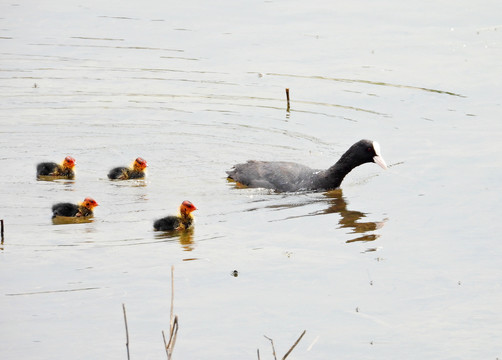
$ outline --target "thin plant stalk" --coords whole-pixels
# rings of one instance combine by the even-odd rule
[[[282,360],[285,360],[287,357],[292,351],[296,346],[305,334],[306,332],[306,330],[304,330],[300,336],[288,351],[283,357]]]
[[[171,360],[179,326],[178,323],[178,316],[174,314],[174,265],[171,268],[171,299],[170,318],[170,322],[169,341],[166,341],[165,333],[162,330],[162,334],[167,357],[168,360]]]
[[[123,310],[124,320],[125,324],[126,336],[126,343],[127,355],[127,359],[130,360],[129,340],[128,326],[126,312],[125,304],[122,304]]]
[[[271,343],[274,359],[275,360],[277,360],[276,353],[273,341],[274,340],[264,335],[264,337],[268,339]]]

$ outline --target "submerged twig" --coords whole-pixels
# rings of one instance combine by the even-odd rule
[[[124,320],[125,324],[126,336],[126,343],[127,355],[127,359],[130,360],[129,342],[128,324],[127,321],[126,311],[125,304],[122,304],[123,310]]]

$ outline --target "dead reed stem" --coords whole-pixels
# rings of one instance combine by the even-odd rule
[[[171,268],[171,298],[170,317],[170,332],[172,335],[174,323],[173,317],[174,301],[174,265],[172,265]]]
[[[300,336],[288,351],[283,357],[282,360],[285,360],[287,357],[292,351],[296,346],[305,334],[306,332],[306,330],[304,330]]]
[[[282,358],[281,360],[285,360],[293,350],[300,341],[305,334],[306,332],[306,330],[304,330],[297,340],[295,342]],[[264,337],[268,339],[271,343],[274,359],[277,360],[276,353],[273,341],[274,340],[264,335]],[[259,349],[257,349],[258,359],[259,360],[260,360]]]
[[[290,103],[289,88],[286,88],[285,91],[286,91],[287,107],[287,112],[291,111],[290,110]]]
[[[170,325],[169,340],[167,343],[164,332],[162,330],[162,334],[167,357],[168,360],[171,360],[174,347],[176,340],[178,329],[179,328],[177,315],[174,315],[173,308],[174,310],[174,266],[171,267],[171,297],[170,320]]]
[[[268,339],[271,343],[273,354],[275,360],[277,360],[275,349],[273,341],[274,340],[264,335],[264,337]]]
[[[126,343],[127,355],[127,359],[130,360],[129,342],[128,324],[127,321],[126,311],[125,304],[122,304],[123,310],[124,320],[125,324],[126,336]]]

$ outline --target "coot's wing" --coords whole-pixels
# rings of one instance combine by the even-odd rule
[[[312,181],[314,171],[309,167],[299,164],[291,162],[275,162],[253,161],[249,161],[246,163],[235,165],[233,169],[227,172],[228,177],[244,185],[251,187],[260,187],[282,191],[295,191],[309,189]]]
[[[79,212],[79,208],[77,205],[70,203],[58,203],[52,206],[53,216],[54,217],[58,216],[73,217]]]

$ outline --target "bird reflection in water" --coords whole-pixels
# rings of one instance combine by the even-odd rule
[[[159,232],[155,234],[155,237],[159,239],[176,240],[177,238],[184,251],[192,251],[194,248],[194,228],[190,228],[182,231],[175,231],[177,230],[169,231]]]
[[[366,242],[375,240],[381,235],[368,232],[377,230],[383,227],[387,219],[383,219],[382,221],[374,222],[369,221],[365,222],[359,221],[367,216],[362,212],[347,209],[347,203],[340,188],[326,193],[325,196],[329,198],[330,206],[322,212],[326,214],[335,213],[340,213],[339,228],[345,228],[352,229],[351,234],[361,234],[359,237],[345,241],[348,243],[362,241]]]
[[[346,243],[359,242],[359,241],[366,242],[373,241],[380,237],[380,234],[370,233],[383,227],[387,219],[375,222],[370,221],[364,222],[360,220],[366,217],[366,213],[347,209],[347,203],[343,195],[342,189],[336,189],[324,193],[325,198],[316,198],[315,200],[306,202],[283,205],[278,205],[266,206],[270,208],[293,208],[308,205],[319,202],[327,202],[329,206],[327,209],[317,211],[304,215],[288,217],[283,220],[307,216],[313,216],[336,213],[340,215],[339,226],[338,228],[344,228],[351,229],[350,234],[358,234],[359,236],[346,241]]]
[[[86,223],[91,223],[95,220],[91,217],[71,217],[57,216],[53,218],[52,219],[52,223],[55,225],[73,224]]]

